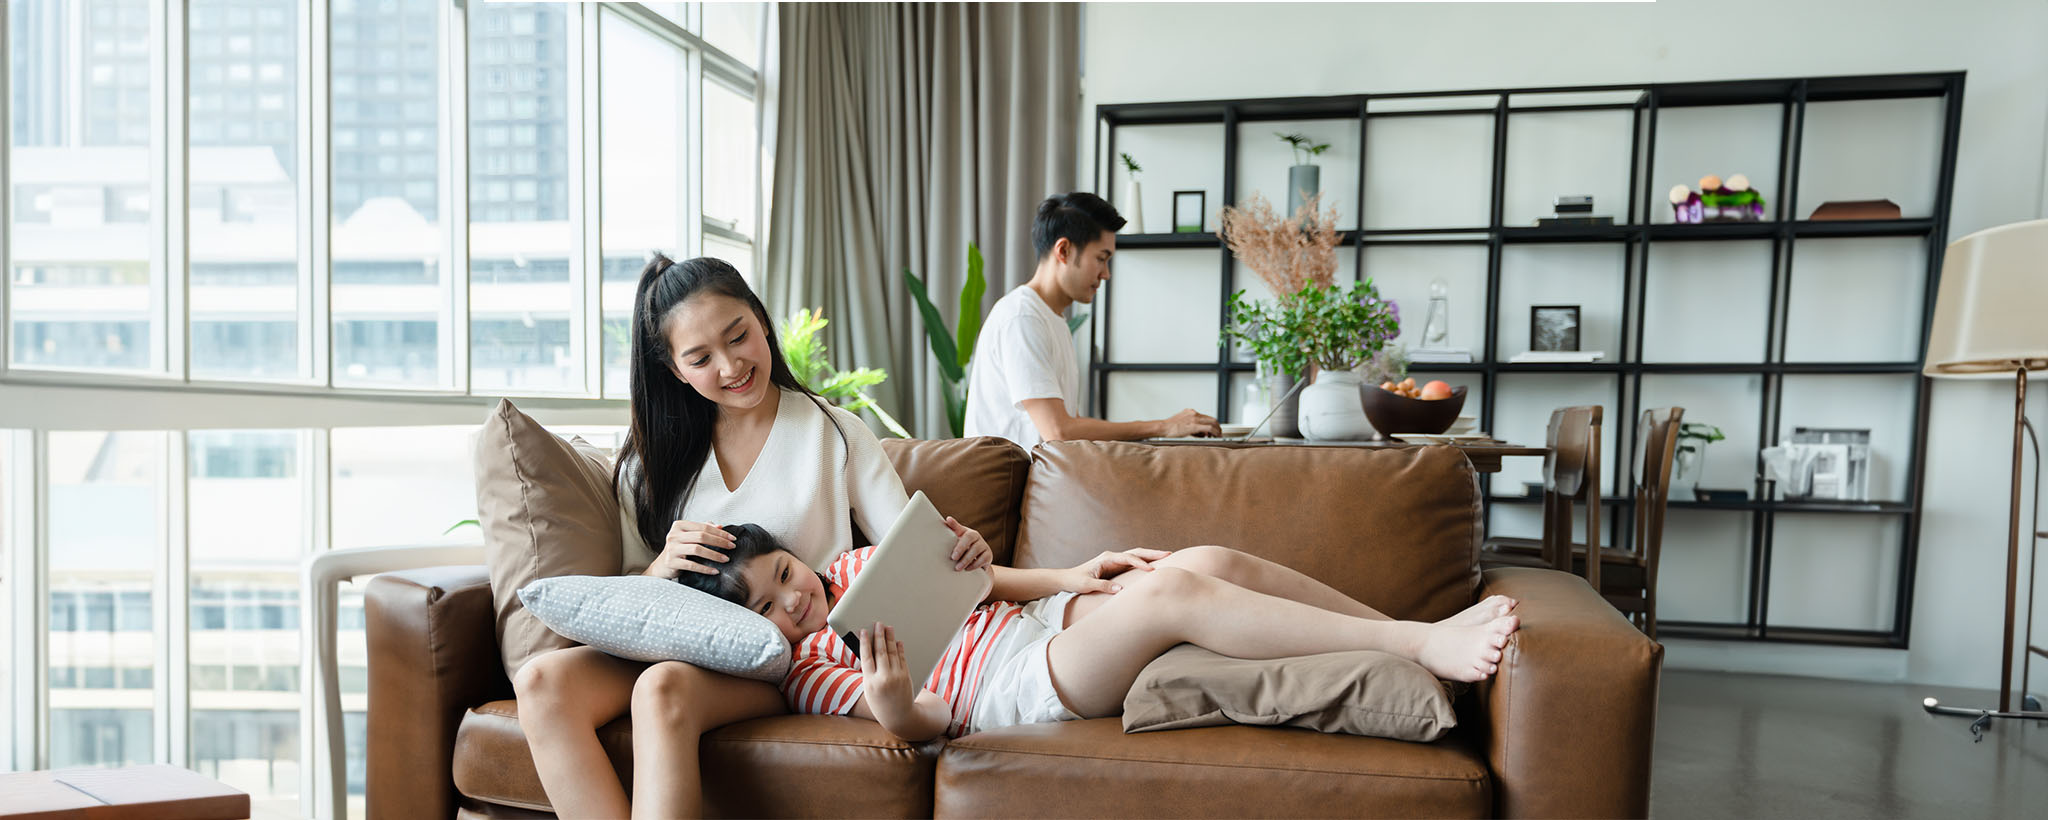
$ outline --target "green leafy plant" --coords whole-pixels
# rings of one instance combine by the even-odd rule
[[[821,396],[856,413],[863,411],[872,412],[892,434],[902,438],[912,437],[894,418],[864,392],[887,379],[886,371],[874,368],[859,368],[848,371],[837,371],[829,362],[826,345],[819,333],[830,323],[822,315],[822,310],[800,309],[783,322],[778,335],[784,358],[796,379]]]
[[[1325,370],[1349,370],[1374,358],[1399,332],[1399,309],[1392,301],[1381,299],[1370,278],[1345,287],[1313,283],[1268,303],[1250,300],[1242,290],[1232,295],[1229,306],[1231,321],[1225,335],[1251,351],[1259,361],[1278,371],[1299,376],[1312,364]]]
[[[1296,165],[1306,165],[1330,147],[1330,143],[1315,143],[1312,138],[1303,133],[1284,134],[1276,131],[1274,135],[1284,142],[1288,143],[1293,151],[1296,159]]]
[[[1134,178],[1143,171],[1138,162],[1128,153],[1121,153],[1120,158],[1123,165],[1129,174]]]
[[[967,389],[966,374],[982,322],[981,302],[986,290],[983,259],[976,243],[968,244],[968,265],[966,279],[959,294],[959,327],[949,333],[942,315],[929,298],[925,282],[907,268],[903,271],[906,283],[915,299],[922,318],[930,349],[940,365],[943,393],[951,434],[955,437],[963,436]]]

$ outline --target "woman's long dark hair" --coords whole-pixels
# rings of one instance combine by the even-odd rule
[[[775,328],[763,305],[739,273],[727,262],[706,256],[678,263],[657,252],[642,270],[636,290],[633,314],[630,373],[630,427],[615,464],[614,485],[622,492],[630,492],[637,507],[636,526],[650,550],[659,555],[681,503],[710,454],[719,405],[677,377],[670,367],[673,355],[664,330],[671,311],[691,298],[704,293],[723,295],[747,304],[758,320],[770,353],[770,384],[777,389],[812,395],[795,377],[782,356]],[[637,466],[637,476],[627,473],[629,462]]]

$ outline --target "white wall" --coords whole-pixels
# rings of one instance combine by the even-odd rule
[[[1410,5],[1090,4],[1084,9],[1084,124],[1078,136],[1081,157],[1095,157],[1093,111],[1096,104],[1258,97],[1944,71],[1968,71],[1950,240],[1979,229],[2043,215],[2048,116],[2048,52],[2038,45],[2048,26],[2048,1],[1954,3],[1730,0],[1668,0],[1653,4]],[[2011,409],[2009,385],[1944,381],[1934,387],[1917,585],[1908,651],[1670,641],[1669,665],[1988,687],[1996,687],[2002,611]],[[1170,166],[1147,162],[1145,213],[1163,223],[1174,188],[1207,188],[1213,215],[1221,180],[1175,182]],[[2047,418],[2048,390],[2033,395],[2037,427]],[[1091,185],[1095,168],[1084,163],[1078,185]],[[1834,579],[1820,577],[1811,586],[1826,590]],[[2048,673],[2042,673],[2033,689],[2048,689]],[[1685,580],[1665,574],[1666,591]],[[1844,605],[1864,606],[1866,590]],[[1215,175],[1207,163],[1190,171]],[[1213,262],[1200,273],[1213,279]]]

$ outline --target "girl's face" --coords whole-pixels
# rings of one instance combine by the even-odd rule
[[[724,408],[736,410],[752,409],[761,403],[770,389],[771,355],[765,329],[751,308],[743,301],[720,294],[702,293],[685,300],[670,311],[662,329],[672,352],[669,364],[673,373],[699,393]]]
[[[749,599],[741,603],[753,611],[763,615],[776,625],[786,639],[794,644],[827,626],[826,617],[830,607],[825,588],[814,571],[785,549],[756,556],[740,569],[749,589]]]

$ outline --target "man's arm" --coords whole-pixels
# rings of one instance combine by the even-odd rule
[[[1067,414],[1063,400],[1052,398],[1024,400],[1020,403],[1031,419],[1041,438],[1048,441],[1069,440],[1102,440],[1125,441],[1164,436],[1219,435],[1221,430],[1215,419],[1190,409],[1185,409],[1171,418],[1129,422],[1116,422]]]

